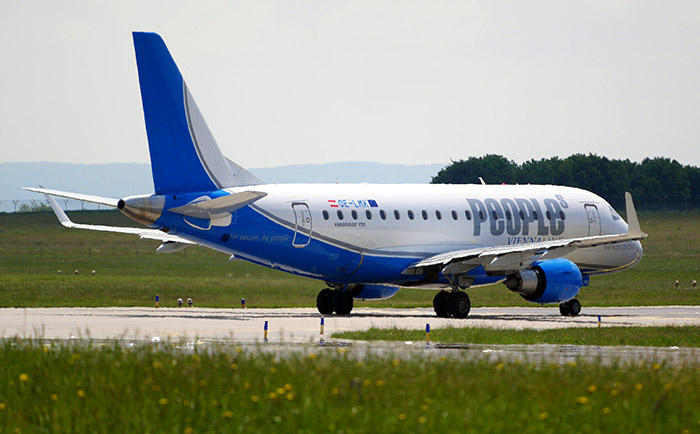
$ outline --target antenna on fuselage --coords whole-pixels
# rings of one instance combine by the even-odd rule
[[[483,178],[479,176],[478,178],[480,182],[482,185],[486,185],[486,183]]]

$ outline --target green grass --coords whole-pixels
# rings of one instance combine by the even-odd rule
[[[313,349],[281,358],[272,352],[238,350],[234,347],[215,347],[192,353],[166,345],[125,348],[120,343],[43,343],[39,341],[3,340],[0,345],[0,432],[171,432],[175,433],[258,432],[334,432],[353,433],[376,432],[584,432],[670,432],[697,431],[700,423],[700,397],[699,368],[694,365],[673,366],[647,363],[602,365],[592,362],[547,365],[509,362],[493,363],[481,359],[429,356],[419,353],[399,358],[387,353],[361,356],[334,349]]]
[[[610,346],[700,347],[700,326],[673,326],[671,327],[623,327],[577,328],[535,330],[531,329],[509,330],[475,327],[448,327],[431,330],[431,342],[444,343],[501,344],[544,344]],[[381,329],[372,327],[368,330],[333,333],[332,338],[372,341],[376,340],[391,341],[421,341],[426,339],[425,330],[410,330],[397,328]]]
[[[193,247],[171,254],[155,254],[159,242],[140,240],[136,236],[66,229],[62,227],[51,212],[0,214],[0,307],[65,306],[152,306],[156,292],[160,295],[162,305],[174,306],[178,297],[192,297],[198,306],[217,307],[238,306],[241,298],[246,298],[248,307],[282,307],[315,306],[316,294],[325,286],[322,282],[291,275],[243,262],[229,262],[226,255],[203,248]],[[641,227],[651,235],[644,243],[645,257],[640,264],[630,270],[605,276],[594,276],[589,287],[584,287],[578,297],[584,305],[700,305],[700,290],[693,290],[690,285],[691,280],[700,280],[700,212],[654,213],[640,213]],[[469,290],[473,306],[534,306],[498,284]],[[386,301],[356,302],[356,306],[409,307],[431,306],[434,292],[403,288],[395,297]],[[69,213],[74,220],[84,223],[133,226],[133,222],[115,211],[87,212]],[[674,288],[675,279],[681,282],[680,290]]]

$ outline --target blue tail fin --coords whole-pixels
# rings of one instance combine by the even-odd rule
[[[133,32],[133,35],[144,114],[150,153],[154,185],[156,194],[169,194],[181,192],[208,191],[235,186],[259,184],[263,182],[244,169],[224,157],[186,85],[178,68],[161,37],[154,33]]]

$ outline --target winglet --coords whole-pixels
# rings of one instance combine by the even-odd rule
[[[636,211],[634,205],[633,201],[632,196],[629,192],[625,192],[626,208],[627,219],[628,227],[628,236],[635,236],[643,238],[646,238],[647,234],[642,231],[639,223]]]
[[[49,194],[45,194],[45,196],[50,205],[58,219],[61,224],[67,228],[71,228],[75,225],[61,208],[55,199]]]

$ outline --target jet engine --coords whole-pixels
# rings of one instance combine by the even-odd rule
[[[536,303],[562,303],[574,298],[578,293],[583,283],[580,270],[572,261],[562,258],[546,260],[533,263],[532,267],[510,275],[504,282],[509,289],[521,295],[524,299]]]

